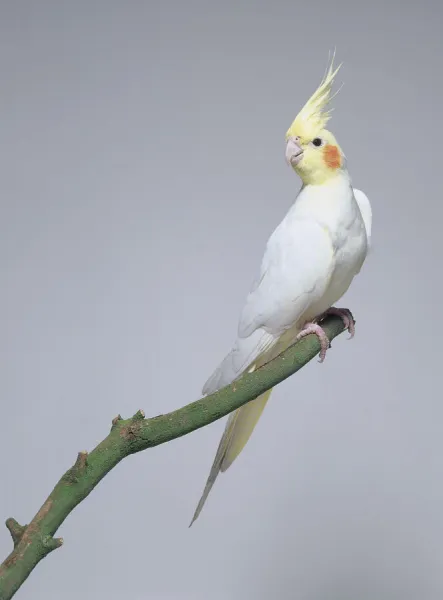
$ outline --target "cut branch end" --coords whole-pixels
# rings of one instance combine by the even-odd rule
[[[27,527],[19,524],[16,520],[12,518],[8,518],[5,523],[7,528],[9,531],[13,540],[14,549],[20,541]]]
[[[111,431],[113,430],[118,423],[118,422],[122,420],[122,418],[120,414],[117,415],[117,416],[112,419],[112,424]]]
[[[54,550],[62,546],[64,542],[63,538],[55,538],[51,536],[47,535],[49,536],[44,536],[42,540],[43,541],[43,545],[46,550],[48,554]]]
[[[88,452],[86,451],[80,451],[78,454],[74,467],[78,475],[85,471],[88,463]]]
[[[144,420],[145,418],[145,414],[143,410],[141,409],[139,409],[132,418],[131,420],[134,421]]]
[[[88,464],[88,451],[80,451],[77,456],[75,463],[71,469],[69,469],[62,479],[71,484],[73,483],[77,483],[80,478],[86,473]]]

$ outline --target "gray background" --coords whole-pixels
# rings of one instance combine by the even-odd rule
[[[250,2],[36,1],[2,0],[0,11],[1,134],[0,187],[0,275],[1,519],[11,516],[27,523],[81,448],[90,449],[107,435],[111,419],[119,412],[128,417],[141,406],[149,416],[168,411],[199,397],[201,386],[233,342],[240,308],[260,262],[266,240],[295,198],[300,181],[284,162],[284,132],[323,74],[329,49],[337,45],[337,58],[345,62],[338,81],[345,81],[330,126],[346,154],[354,184],[368,193],[374,208],[373,251],[343,302],[357,317],[357,334],[352,343],[340,336],[323,366],[313,362],[278,388],[243,455],[217,483],[197,524],[187,529],[224,426],[223,420],[184,438],[127,459],[73,512],[60,531],[66,545],[40,564],[18,595],[26,599],[239,599],[367,600],[437,600],[443,596],[443,409],[440,390],[441,352],[442,82],[441,7],[438,2]],[[12,545],[5,528],[0,534],[0,551],[5,557]]]

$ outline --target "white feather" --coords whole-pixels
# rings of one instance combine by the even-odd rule
[[[364,192],[358,189],[354,188],[354,196],[356,200],[358,205],[365,225],[368,242],[368,246],[370,246],[371,240],[372,218],[372,210],[370,202],[368,198]]]

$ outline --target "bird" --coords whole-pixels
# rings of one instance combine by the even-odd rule
[[[230,351],[203,387],[203,395],[209,395],[269,362],[290,346],[307,335],[315,334],[320,342],[319,359],[322,363],[331,344],[320,323],[329,314],[339,315],[352,338],[355,331],[353,314],[347,309],[333,306],[345,293],[365,261],[371,243],[372,211],[370,202],[365,192],[353,187],[347,165],[347,160],[333,133],[326,128],[331,116],[330,102],[338,92],[332,94],[333,83],[342,64],[335,68],[333,56],[318,87],[298,113],[285,135],[285,159],[300,178],[302,185],[292,206],[268,239],[258,275],[253,283],[240,314],[236,339]],[[189,526],[198,518],[219,473],[227,470],[245,447],[270,397],[272,388],[230,414],[201,497]]]

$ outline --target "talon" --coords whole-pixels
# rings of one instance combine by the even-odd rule
[[[343,308],[330,307],[321,317],[322,321],[326,316],[331,315],[339,316],[342,320],[346,329],[347,329],[350,335],[349,335],[348,339],[352,339],[355,334],[355,321],[351,312],[349,309]]]
[[[308,335],[312,334],[316,335],[319,340],[321,349],[319,355],[319,362],[321,363],[325,360],[327,350],[330,346],[330,342],[325,332],[316,322],[310,322],[306,323],[301,332],[297,335],[296,340],[297,341]]]

